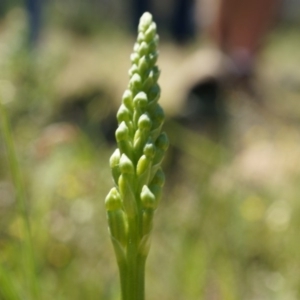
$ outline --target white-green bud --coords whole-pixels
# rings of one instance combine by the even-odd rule
[[[113,188],[112,188],[108,194],[105,199],[105,207],[107,211],[111,211],[118,210],[122,208],[122,204],[121,197],[119,193],[115,187]]]
[[[148,98],[145,92],[140,92],[134,97],[133,102],[135,107],[140,107],[142,108],[147,106],[148,102]]]
[[[137,42],[140,43],[144,41],[145,39],[145,35],[141,30],[138,34],[137,38]]]
[[[122,154],[119,164],[121,173],[124,174],[134,174],[134,166],[132,162],[126,155],[127,154]]]
[[[125,153],[129,158],[132,158],[132,152],[133,150],[132,143],[129,136],[129,130],[125,122],[123,120],[119,126],[116,131],[116,137],[117,143],[121,153]]]
[[[141,90],[142,86],[142,80],[140,75],[136,73],[131,77],[129,84],[130,89],[135,93],[136,93]]]
[[[117,142],[124,140],[128,140],[129,138],[129,130],[125,122],[123,121],[118,127],[116,131],[116,138]]]
[[[143,85],[142,89],[146,92],[148,93],[150,88],[156,83],[154,80],[153,76],[153,72],[151,70],[149,74],[150,75],[148,75],[143,83]]]
[[[139,73],[139,69],[137,65],[135,64],[133,64],[129,70],[128,73],[128,75],[131,77],[134,75],[132,74]]]
[[[130,110],[132,111],[133,107],[133,105],[132,92],[129,90],[125,90],[125,91],[122,97],[122,101],[125,106]]]
[[[136,52],[137,53],[140,45],[137,41],[134,45],[133,49],[135,53]]]
[[[150,43],[154,38],[156,34],[156,29],[157,31],[156,25],[155,23],[151,23],[148,28],[145,32],[144,36],[144,40],[148,43]]]
[[[127,236],[127,226],[126,221],[125,214],[123,210],[119,209],[120,210],[108,211],[107,210],[107,215],[109,231],[111,235],[122,247],[122,248],[126,246]]]
[[[146,12],[141,16],[138,28],[138,31],[145,31],[152,23],[152,15],[148,12]]]
[[[156,150],[156,149],[153,143],[149,143],[149,141],[144,147],[143,152],[145,156],[151,159],[154,157]]]
[[[132,120],[132,115],[128,108],[123,104],[122,103],[117,113],[117,117],[119,124],[124,121],[125,123],[130,122],[131,118]]]
[[[148,70],[149,66],[149,58],[146,57],[148,56],[142,56],[140,60],[139,61],[137,69],[140,75],[141,73],[142,77],[147,70]]]
[[[137,204],[132,184],[126,175],[127,174],[122,174],[119,178],[118,184],[121,197],[123,201],[123,205],[126,213],[128,217],[134,217],[137,213]]]
[[[148,114],[142,114],[139,119],[138,122],[138,128],[143,131],[149,131],[151,129],[152,123],[150,118]]]
[[[150,209],[155,210],[157,207],[157,202],[155,196],[150,190],[148,187],[149,186],[144,185],[142,189],[140,197],[141,197],[141,202],[144,209]]]
[[[121,154],[120,153],[119,149],[117,148],[111,156],[109,162],[115,184],[117,184],[118,180],[119,177],[121,173],[119,165],[120,159]]]
[[[153,66],[154,66],[157,61],[158,57],[158,52],[156,51],[151,53],[150,53],[149,57],[150,65]]]
[[[149,53],[152,53],[156,51],[159,41],[159,36],[157,35],[156,34],[154,38],[149,44]]]
[[[137,175],[139,176],[143,174],[148,170],[150,170],[151,166],[151,161],[146,155],[142,155],[139,160],[137,164]]]
[[[140,58],[138,54],[136,53],[132,53],[130,57],[130,59],[132,63],[133,64],[139,65],[138,64]]]
[[[121,155],[119,149],[117,148],[113,153],[110,158],[109,163],[110,161],[110,167],[113,168],[117,166],[119,166],[120,159]]]
[[[141,57],[149,53],[149,47],[147,43],[146,42],[142,42],[139,47],[138,52],[139,56]]]

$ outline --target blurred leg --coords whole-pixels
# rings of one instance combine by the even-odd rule
[[[193,0],[176,0],[174,4],[174,10],[171,27],[171,31],[173,36],[177,42],[185,42],[194,36],[195,30],[194,13],[195,5],[195,1]]]
[[[221,50],[232,58],[237,67],[242,72],[250,72],[257,53],[261,45],[266,34],[274,21],[274,19],[278,6],[279,0],[221,0],[216,18],[212,25],[212,29],[211,31],[213,39]]]

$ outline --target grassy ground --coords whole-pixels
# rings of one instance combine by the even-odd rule
[[[300,70],[299,40],[294,28],[282,28],[273,34],[263,54],[261,63],[258,67],[258,81],[265,103],[264,107],[254,104],[249,97],[240,91],[231,91],[225,99],[229,117],[226,132],[220,143],[172,123],[165,125],[172,144],[182,152],[176,159],[176,168],[169,172],[162,202],[156,216],[151,249],[147,267],[147,299],[266,300],[295,300],[300,298],[299,265],[299,217],[300,213],[299,188],[300,162],[299,158]],[[110,116],[119,104],[121,95],[127,84],[127,71],[133,38],[122,32],[103,33],[89,38],[80,38],[62,30],[48,29],[37,53],[27,56],[22,46],[22,18],[13,17],[4,24],[0,39],[0,77],[1,93],[10,116],[19,160],[26,189],[42,298],[63,300],[72,299],[118,299],[119,289],[116,263],[108,235],[103,201],[112,184],[107,161],[115,146],[105,140]],[[21,290],[25,288],[20,269],[19,247],[22,240],[20,216],[16,210],[15,196],[5,150],[1,138],[0,152],[0,262],[14,278],[13,282]],[[160,64],[162,71],[162,91],[176,70],[196,45],[181,48],[162,42]],[[172,93],[165,92],[162,103],[168,106],[174,99]]]

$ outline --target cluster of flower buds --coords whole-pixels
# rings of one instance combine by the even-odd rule
[[[110,158],[110,165],[115,185],[108,194],[105,201],[110,232],[115,248],[120,253],[125,252],[129,243],[133,242],[131,232],[135,232],[135,238],[139,245],[140,254],[147,255],[149,248],[147,240],[152,228],[153,214],[158,205],[164,183],[164,174],[161,168],[161,163],[168,146],[168,140],[165,133],[160,133],[164,120],[164,111],[158,103],[160,95],[160,88],[157,82],[160,72],[156,64],[158,56],[157,46],[159,38],[156,32],[156,25],[152,20],[151,14],[145,13],[141,18],[138,30],[138,35],[131,58],[132,65],[129,71],[130,80],[127,90],[123,93],[122,103],[117,113],[118,127],[116,131],[117,148]]]

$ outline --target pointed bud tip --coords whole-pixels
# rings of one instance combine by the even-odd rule
[[[123,174],[125,173],[128,174],[134,174],[134,167],[132,161],[128,158],[126,154],[122,154],[122,155],[120,159],[120,169]]]
[[[144,185],[141,192],[141,201],[144,208],[149,209],[156,209],[157,205],[157,202],[155,196],[150,190],[148,187],[149,186]]]
[[[117,129],[115,134],[116,136],[117,141],[126,140],[128,139],[128,135],[129,131],[128,127],[127,127],[125,122],[124,121],[122,122],[121,123]]]
[[[122,208],[122,203],[120,195],[117,189],[115,188],[116,187],[112,188],[108,194],[105,199],[105,207],[107,211],[112,211],[117,210]]]
[[[140,26],[143,27],[149,27],[152,22],[153,19],[151,14],[149,12],[145,12],[141,17],[140,20]]]
[[[111,168],[112,168],[118,165],[120,160],[120,150],[117,148],[113,153],[111,156],[109,161],[110,163]]]
[[[146,114],[142,114],[139,119],[138,121],[138,125],[139,129],[144,130],[150,130],[152,123],[150,117]]]

